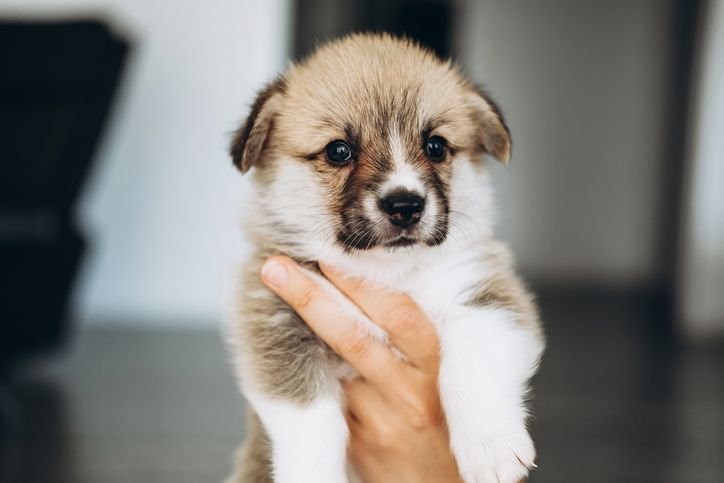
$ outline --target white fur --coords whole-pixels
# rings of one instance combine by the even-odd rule
[[[402,189],[419,194],[420,196],[424,196],[426,191],[419,175],[409,163],[403,160],[395,160],[394,165],[394,170],[390,175],[387,181],[380,186],[379,193],[383,196],[394,190]]]
[[[402,188],[412,192],[415,192],[424,197],[426,190],[419,174],[407,161],[407,157],[404,146],[401,140],[397,129],[393,128],[390,132],[389,141],[390,151],[394,169],[387,182],[382,185],[379,191],[382,196],[393,190]]]
[[[297,162],[284,163],[273,184],[259,195],[259,210],[271,205],[270,219],[282,212],[284,223],[291,223],[308,234],[292,255],[325,262],[350,275],[390,289],[407,293],[427,312],[439,331],[442,353],[439,385],[451,435],[451,446],[466,482],[516,482],[526,475],[535,458],[535,451],[525,426],[526,416],[524,401],[528,380],[535,372],[542,349],[542,342],[536,334],[521,328],[509,313],[499,309],[473,308],[464,305],[472,285],[485,279],[494,267],[486,266],[486,242],[492,237],[493,211],[492,191],[487,176],[476,162],[456,158],[450,193],[450,228],[447,240],[438,247],[421,246],[391,251],[379,248],[348,254],[329,241],[333,234],[323,222],[331,217],[325,210],[325,200],[310,170]],[[252,395],[249,399],[260,416],[273,441],[277,481],[315,482],[345,481],[342,471],[345,463],[344,444],[347,435],[338,399],[323,399],[306,409]],[[400,153],[395,152],[396,170],[389,185],[413,187],[415,177],[408,172],[405,162],[397,163]],[[356,309],[350,308],[361,325],[381,338],[385,334]],[[313,276],[348,308],[352,304],[323,278]]]
[[[264,240],[275,240],[277,226],[285,226],[305,234],[304,241],[305,245],[296,252],[288,254],[306,257],[310,251],[317,253],[325,250],[325,247],[333,245],[334,233],[330,215],[326,209],[326,200],[317,178],[309,166],[287,158],[281,162],[275,177],[275,182],[264,187],[253,184],[255,203],[251,210],[247,210],[248,216],[254,217],[254,223],[248,223],[250,231],[259,231]]]
[[[452,450],[456,457],[461,474],[466,482],[518,482],[526,476],[535,459],[535,450],[525,425],[527,414],[524,402],[528,380],[537,366],[542,350],[542,342],[534,334],[519,327],[511,314],[499,309],[473,309],[459,306],[451,310],[440,332],[442,354],[439,381],[440,392],[450,432]]]
[[[346,481],[346,449],[348,430],[339,397],[328,396],[320,398],[308,406],[299,406],[283,401],[271,399],[247,388],[244,393],[263,423],[272,443],[272,455],[274,478],[277,483],[338,483]]]

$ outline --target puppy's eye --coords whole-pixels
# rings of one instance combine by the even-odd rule
[[[444,160],[447,151],[447,147],[445,139],[439,136],[431,136],[427,141],[424,149],[427,157],[433,161],[437,161],[438,162]]]
[[[343,141],[337,140],[328,144],[325,150],[328,161],[332,164],[338,166],[343,166],[349,163],[352,158],[352,151],[349,145]]]

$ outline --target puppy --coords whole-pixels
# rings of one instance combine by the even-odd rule
[[[314,273],[316,261],[324,261],[346,274],[389,289],[409,294],[428,314],[438,330],[441,346],[439,388],[451,439],[451,448],[465,482],[518,482],[534,466],[535,450],[526,427],[528,383],[537,368],[545,344],[534,301],[513,271],[509,251],[492,237],[493,199],[483,159],[485,153],[505,163],[510,155],[511,139],[499,108],[452,65],[412,42],[387,35],[354,34],[323,46],[260,92],[244,125],[236,133],[230,148],[233,161],[243,174],[251,170],[255,192],[246,229],[256,249],[245,267],[228,336],[240,385],[251,407],[249,434],[230,482],[337,483],[346,481],[346,442],[348,434],[338,380],[347,368],[289,307],[259,282],[261,261],[276,252],[291,256]],[[359,316],[361,325],[373,325]]]

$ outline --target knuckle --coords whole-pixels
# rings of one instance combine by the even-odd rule
[[[359,437],[355,432],[351,430],[347,448],[349,456],[354,460],[356,460],[362,452],[362,447],[359,441]]]
[[[356,278],[350,278],[345,281],[348,283],[349,290],[353,291],[354,292],[360,292],[365,290],[366,286],[363,280]]]
[[[377,424],[375,434],[376,432],[376,437],[377,445],[382,448],[396,448],[398,441],[397,435],[393,428],[388,424],[387,424],[381,422]]]
[[[305,311],[311,306],[314,301],[316,297],[315,290],[311,289],[312,288],[307,288],[300,294],[296,301],[296,308],[301,311]]]
[[[430,398],[426,399],[416,399],[408,404],[408,416],[410,424],[417,429],[421,429],[438,425],[441,419],[441,412],[438,405]]]
[[[416,326],[418,322],[418,313],[417,308],[413,303],[405,301],[407,302],[401,302],[392,308],[389,313],[389,326],[391,331],[399,335],[404,335],[412,331]]]
[[[359,331],[355,331],[348,337],[346,337],[340,345],[341,352],[355,358],[363,357],[369,352],[370,341],[369,337]]]
[[[434,425],[435,421],[430,412],[427,411],[423,408],[418,408],[411,412],[409,416],[409,420],[412,427],[416,429],[423,429]]]

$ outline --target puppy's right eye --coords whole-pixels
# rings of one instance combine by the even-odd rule
[[[328,144],[325,149],[327,160],[332,164],[336,166],[343,166],[349,163],[352,159],[352,151],[349,145],[343,141],[337,140]]]

